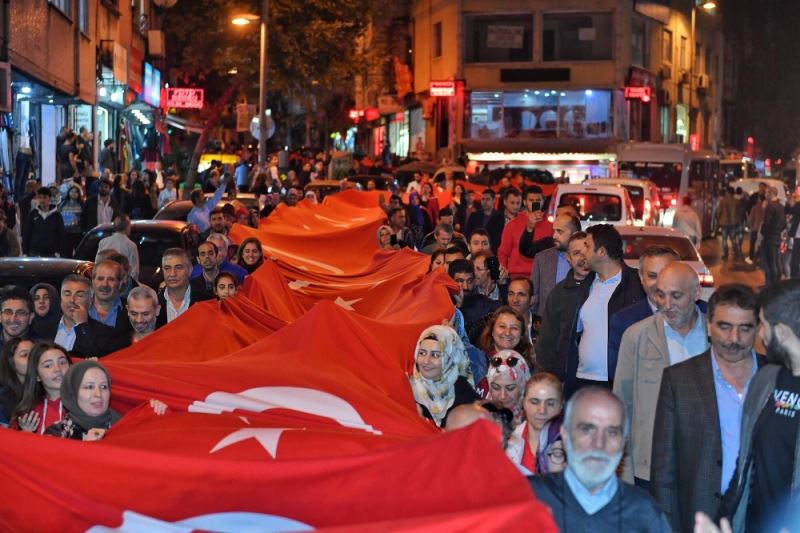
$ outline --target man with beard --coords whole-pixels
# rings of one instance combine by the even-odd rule
[[[708,328],[712,347],[702,354],[664,370],[654,423],[651,480],[651,492],[670,521],[674,532],[692,533],[696,513],[700,511],[713,515],[717,512],[721,498],[733,475],[739,448],[741,418],[744,400],[749,384],[762,362],[753,349],[758,325],[757,297],[750,287],[738,284],[728,284],[718,288],[708,302]]]
[[[631,326],[622,337],[613,390],[624,402],[631,420],[631,435],[621,479],[632,482],[645,489],[649,488],[653,428],[658,396],[663,370],[669,366],[682,362],[707,350],[708,346],[705,316],[695,303],[700,295],[699,280],[695,271],[685,263],[674,262],[663,269],[657,277],[656,298],[660,312]]]
[[[734,531],[772,532],[795,530],[800,499],[797,477],[800,468],[800,453],[798,425],[800,418],[800,301],[800,280],[786,280],[766,287],[759,296],[760,333],[767,349],[768,364],[756,374],[749,386],[743,409],[739,454],[736,464],[736,472],[725,495],[719,515],[730,517]]]
[[[0,307],[1,311],[0,318],[2,322],[2,335],[0,335],[0,349],[7,342],[13,339],[23,337],[21,338],[30,337],[30,326],[34,318],[34,307],[30,294],[22,288],[13,287],[4,291],[0,297]]]
[[[157,318],[161,309],[156,292],[151,288],[147,286],[139,286],[132,289],[127,298],[127,312],[129,321],[133,331],[132,342],[137,342],[144,338],[155,330]]]
[[[579,219],[567,213],[557,216],[553,224],[552,241],[555,245],[537,254],[533,266],[531,277],[534,289],[533,298],[533,314],[539,314],[544,305],[550,292],[556,284],[564,280],[571,267],[567,258],[567,249],[570,237],[581,229],[581,224]]]
[[[638,489],[616,478],[615,472],[621,459],[628,432],[624,404],[608,390],[595,386],[587,386],[577,391],[566,405],[563,424],[560,431],[568,458],[567,468],[563,472],[528,478],[537,498],[550,507],[553,517],[560,531],[593,531],[600,532],[623,531],[672,532],[667,519],[650,496]]]
[[[122,265],[109,259],[105,259],[95,264],[92,274],[92,287],[94,295],[93,303],[89,309],[89,317],[107,326],[114,328],[118,335],[123,338],[129,336],[130,328],[123,302],[120,297],[121,286],[125,280],[125,274]]]
[[[490,238],[490,243],[493,252],[497,253],[501,243],[502,234],[506,225],[516,218],[520,211],[522,202],[521,192],[517,188],[510,187],[503,192],[503,210],[492,215],[485,223],[485,227]]]
[[[90,230],[99,224],[108,223],[112,222],[119,214],[119,206],[116,199],[110,194],[112,186],[111,180],[103,177],[99,182],[98,194],[88,198],[81,213],[81,229],[84,233]]]

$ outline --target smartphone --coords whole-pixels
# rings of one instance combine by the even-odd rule
[[[490,276],[493,281],[498,281],[500,274],[500,265],[499,260],[496,256],[492,256],[485,259],[485,265],[487,269],[489,269]]]
[[[541,202],[532,202],[530,211],[532,212],[536,212],[541,211],[542,206]]]
[[[397,245],[397,236],[396,234],[392,234],[390,238],[390,245],[395,246],[393,245]]]

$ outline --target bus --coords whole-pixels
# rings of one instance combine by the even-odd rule
[[[650,179],[656,186],[660,194],[661,218],[662,225],[671,227],[676,208],[687,195],[692,199],[692,206],[699,215],[703,230],[703,237],[710,237],[714,230],[714,214],[717,201],[722,195],[725,183],[720,170],[720,161],[717,155],[708,150],[692,151],[688,144],[664,144],[644,142],[618,144],[617,163],[617,175],[622,178]]]
[[[745,156],[722,159],[720,162],[721,171],[724,179],[729,182],[732,182],[741,179],[759,178],[759,173],[751,159]]]

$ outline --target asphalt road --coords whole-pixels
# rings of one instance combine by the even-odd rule
[[[700,249],[700,254],[714,277],[716,287],[726,283],[741,283],[750,286],[755,290],[760,289],[765,283],[763,270],[755,265],[750,265],[742,261],[733,261],[731,252],[727,261],[723,262],[721,256],[721,237],[711,238],[702,242]],[[749,237],[745,235],[745,241],[743,245],[745,255],[749,247]]]

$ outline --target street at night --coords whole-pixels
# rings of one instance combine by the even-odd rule
[[[0,494],[0,532],[71,533],[417,532],[800,533],[800,112],[795,89],[800,81],[800,3],[785,0],[502,0],[0,0]]]

